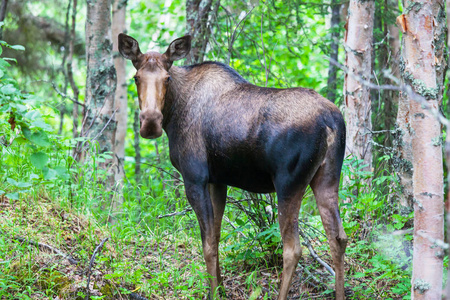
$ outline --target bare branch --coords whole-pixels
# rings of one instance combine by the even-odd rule
[[[188,208],[180,212],[178,212],[170,213],[165,215],[161,215],[157,216],[157,219],[161,219],[167,217],[177,216],[180,215],[184,215],[188,212],[192,211],[192,208]]]
[[[380,85],[374,84],[358,75],[352,72],[349,72],[348,68],[345,67],[335,60],[328,57],[323,57],[331,62],[330,63],[338,67],[346,73],[355,78],[358,82],[367,87],[371,89],[382,90],[391,90],[395,91],[404,92],[413,100],[418,102],[432,113],[438,120],[442,124],[449,128],[450,124],[449,120],[444,117],[437,107],[436,109],[430,105],[426,99],[426,98],[418,94],[412,89],[410,85],[401,84],[399,79],[387,73],[383,75],[399,85]]]
[[[87,294],[85,299],[88,300],[90,297],[90,288],[89,290],[90,279],[92,271],[92,267],[95,260],[96,255],[102,248],[104,244],[109,238],[106,238],[101,241],[101,242],[95,249],[91,258],[89,265],[88,272],[87,271],[88,275],[86,290]]]
[[[25,238],[18,236],[14,236],[16,237],[11,237],[12,240],[16,240],[20,242],[24,242],[34,246],[42,250],[49,250],[55,254],[61,256],[66,259],[72,264],[78,264],[78,261],[69,255],[68,255],[64,253],[60,250],[56,248],[46,244],[34,241],[30,239]],[[0,234],[7,236],[8,236],[4,231],[0,230]]]
[[[306,235],[305,235],[301,229],[299,229],[299,233],[302,237],[304,241],[304,243],[307,247],[310,252],[312,257],[320,264],[333,276],[335,276],[335,273],[333,269],[316,254],[309,240]]]

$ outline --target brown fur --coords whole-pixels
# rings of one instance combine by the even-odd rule
[[[145,139],[161,136],[163,126],[169,138],[170,157],[173,164],[183,175],[187,197],[197,216],[203,243],[203,252],[208,272],[211,276],[212,297],[221,283],[218,249],[221,223],[226,199],[226,190],[229,185],[260,193],[277,192],[280,230],[283,242],[283,275],[279,299],[286,299],[292,278],[301,254],[298,229],[298,215],[303,195],[307,186],[311,184],[327,235],[336,272],[336,299],[344,299],[344,256],[347,240],[339,215],[338,192],[341,169],[345,147],[345,125],[341,114],[335,105],[312,90],[303,88],[281,89],[259,87],[249,83],[234,70],[222,64],[209,62],[187,67],[171,67],[173,61],[184,57],[190,51],[190,37],[183,37],[172,42],[164,55],[152,52],[141,54],[137,41],[125,35],[119,35],[119,49],[124,57],[131,59],[137,70],[139,99],[141,104],[141,134]]]

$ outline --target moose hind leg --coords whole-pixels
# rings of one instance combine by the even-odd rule
[[[285,197],[282,195],[278,195],[278,214],[280,230],[283,244],[283,272],[281,285],[278,299],[281,300],[287,299],[290,286],[295,270],[301,256],[301,248],[299,239],[298,220],[299,211],[302,199],[306,187],[302,187],[294,196]]]
[[[314,193],[323,224],[329,243],[332,257],[335,269],[335,279],[336,299],[341,300],[345,299],[344,290],[344,256],[348,238],[343,228],[339,210],[339,199],[338,195],[339,185],[339,176],[338,172],[329,169],[327,165],[323,164],[316,174],[311,183],[311,187]]]
[[[214,217],[214,230],[215,238],[217,245],[217,252],[218,250],[218,246],[220,241],[221,229],[221,224],[226,202],[227,190],[227,186],[225,185],[209,184],[209,191],[213,207]],[[218,252],[216,256],[217,260],[216,264],[217,266],[217,270],[216,277],[218,281],[219,286],[222,286],[222,278],[220,272],[219,257]]]

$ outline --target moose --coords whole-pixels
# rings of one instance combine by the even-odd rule
[[[210,276],[211,297],[215,296],[222,283],[219,264],[218,246],[220,239],[221,223],[227,198],[227,186],[237,187],[254,193],[269,193],[276,192],[278,200],[278,218],[283,246],[283,274],[278,299],[287,299],[292,278],[301,255],[298,226],[298,215],[305,190],[309,184],[313,191],[327,236],[335,269],[335,299],[344,299],[344,256],[347,240],[339,214],[338,192],[345,147],[345,123],[339,109],[331,102],[312,90],[300,87],[283,89],[261,87],[251,84],[230,67],[218,62],[208,62],[182,67],[172,66],[173,62],[186,57],[191,50],[191,36],[186,36],[173,40],[164,54],[153,52],[141,53],[138,41],[122,32],[119,36],[119,51],[123,57],[130,60],[137,71],[134,77],[137,88],[140,111],[140,136],[146,139],[160,138],[163,128],[168,137],[171,162],[183,177],[186,196],[196,215],[200,227],[204,259]]]

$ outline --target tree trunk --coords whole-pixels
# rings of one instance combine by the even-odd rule
[[[372,69],[371,64],[372,48],[373,28],[375,4],[374,0],[366,1],[351,0],[349,6],[348,20],[344,46],[346,50],[346,64],[348,71],[344,79],[344,96],[346,108],[345,115],[347,126],[346,155],[352,155],[361,160],[363,165],[367,165],[362,169],[368,171],[372,171],[372,133],[370,89],[359,82],[354,76],[359,76],[366,80],[370,80]]]
[[[412,290],[412,299],[441,299],[442,291],[443,267],[443,249],[436,245],[436,240],[443,241],[443,176],[441,138],[441,125],[429,109],[424,108],[422,103],[409,99],[412,137],[413,169],[414,219],[414,238],[413,261]],[[404,14],[399,17],[403,33],[403,46],[401,68],[402,76],[406,83],[412,87],[415,92],[426,98],[427,105],[437,110],[443,93],[443,74],[446,68],[446,63],[443,56],[446,41],[443,29],[445,22],[445,16],[444,7],[437,2],[404,1]]]
[[[449,240],[450,242],[450,189],[448,186],[447,195],[447,200],[445,206],[447,213],[447,219],[446,217],[447,225],[447,244]],[[445,154],[447,170],[450,170],[450,135],[446,134],[445,150]],[[444,300],[450,300],[450,267],[448,267],[447,283],[446,284]],[[447,179],[449,183],[450,181],[450,172],[447,172]],[[447,124],[447,133],[449,129],[448,125]],[[449,42],[449,47],[450,45],[450,40]],[[447,1],[447,5],[449,4]],[[450,31],[450,26],[449,29]]]
[[[123,165],[125,153],[125,142],[127,127],[127,94],[126,71],[126,60],[118,53],[118,34],[126,31],[126,10],[127,0],[114,0],[113,7],[113,24],[112,28],[114,61],[117,77],[117,85],[115,93],[115,103],[117,127],[116,130],[116,138],[114,148],[114,152],[118,157],[120,165],[119,164],[120,169],[118,173],[116,173],[116,181],[121,181],[124,176],[124,172]]]
[[[399,195],[400,215],[407,216],[412,211],[414,195],[413,192],[413,167],[411,127],[410,102],[406,94],[402,93],[399,98],[398,107],[398,111],[396,123],[396,130],[394,140],[394,146],[397,150],[397,154],[394,158],[394,168],[398,177],[400,188]]]
[[[6,15],[8,0],[2,0],[0,8],[0,22],[4,22]],[[0,40],[4,39],[3,38],[3,27],[0,27]]]
[[[140,136],[140,129],[139,108],[139,104],[137,99],[135,100],[134,111],[133,130],[134,134],[134,138],[135,160],[135,175],[136,184],[137,186],[140,182],[141,164],[141,155],[139,138]]]
[[[127,0],[114,0],[113,4],[112,27],[113,49],[114,64],[117,76],[117,86],[115,92],[115,105],[117,126],[116,131],[114,147],[114,152],[118,162],[117,169],[115,173],[115,181],[118,186],[118,193],[114,199],[113,210],[117,213],[123,202],[122,192],[123,180],[125,173],[124,168],[125,146],[125,141],[127,129],[127,94],[126,71],[126,60],[118,53],[118,34],[126,31],[126,10]]]
[[[449,183],[450,181],[450,171],[449,173],[450,167],[450,136],[448,133],[446,136],[445,151],[446,155],[447,177]],[[447,195],[446,207],[447,213],[447,244],[450,240],[450,186],[448,186]],[[447,27],[448,31],[447,34],[447,46],[450,50],[450,0],[446,0],[447,15]],[[450,266],[448,268],[447,282],[445,292],[445,299],[450,300]],[[447,88],[447,98],[450,99],[450,88]],[[449,128],[447,125],[447,133],[449,132]]]
[[[399,63],[400,47],[399,32],[398,27],[394,24],[387,24],[385,27],[385,33],[388,37],[388,51],[386,51],[388,58],[386,68],[389,67],[394,77],[399,78],[398,61]],[[384,97],[385,130],[391,130],[393,129],[395,121],[394,107],[399,103],[399,91],[390,91],[386,90],[383,91]],[[398,2],[393,0],[386,0],[384,13],[385,15],[394,8],[398,9]],[[387,131],[384,143],[384,147],[392,147],[393,141],[392,132]],[[389,79],[385,83],[395,85],[398,84]]]
[[[73,91],[73,97],[75,101],[78,101],[79,95],[79,91],[78,87],[75,82],[73,75],[73,67],[72,67],[74,51],[74,46],[76,35],[76,24],[77,4],[77,0],[73,0],[72,14],[71,18],[72,23],[69,41],[69,56],[68,54],[66,69],[67,67],[67,74],[69,82]],[[73,121],[73,130],[72,130],[74,138],[78,137],[78,125],[79,111],[78,104],[74,102],[73,105],[72,119]]]
[[[114,152],[116,123],[115,116],[114,94],[116,86],[116,74],[113,62],[112,53],[111,28],[111,0],[87,0],[86,31],[86,51],[87,73],[86,88],[85,113],[82,130],[82,136],[88,137],[91,142],[97,142],[99,147],[99,153]],[[107,170],[108,178],[105,185],[108,190],[113,190],[115,174],[117,171],[117,163],[114,157],[111,159],[106,159],[104,163],[99,163],[99,167]]]
[[[338,61],[339,40],[340,32],[339,24],[340,20],[340,5],[337,0],[332,0],[331,5],[331,37],[330,54],[330,58],[335,61]],[[336,87],[337,67],[332,63],[329,64],[327,86],[328,90],[327,93],[327,98],[333,102],[336,102]]]
[[[208,22],[210,15],[213,2],[216,2],[217,6],[221,0],[187,0],[186,3],[186,33],[192,36],[192,46],[191,51],[187,59],[187,63],[190,64],[200,63],[204,61],[203,60],[207,45],[209,40],[210,32],[208,28]]]
[[[396,150],[396,154],[393,161],[393,166],[396,172],[400,186],[399,197],[399,209],[401,215],[406,216],[413,210],[413,201],[414,197],[413,190],[413,167],[412,163],[413,159],[412,154],[412,147],[410,107],[409,99],[405,93],[398,94],[393,91],[389,91],[393,96],[397,97],[398,105],[398,110],[396,120],[396,129],[394,134],[393,145]],[[391,61],[392,73],[397,79],[401,76],[400,71],[398,67],[400,60],[399,30],[397,26],[393,25],[389,25],[389,43],[391,47],[392,55]],[[392,5],[395,1],[389,0],[388,4]],[[412,227],[412,223],[407,225],[408,227]]]

